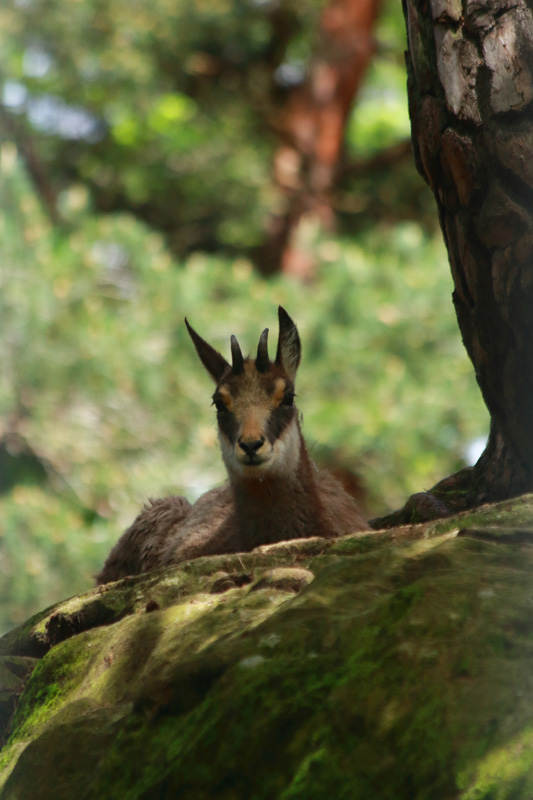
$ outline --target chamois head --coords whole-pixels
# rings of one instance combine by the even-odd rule
[[[200,359],[217,385],[212,401],[216,408],[222,455],[230,477],[256,478],[261,479],[269,475],[282,476],[292,474],[297,467],[300,456],[301,439],[298,423],[298,413],[294,405],[294,382],[301,355],[301,344],[296,326],[281,305],[278,310],[279,336],[275,361],[271,362],[268,353],[268,329],[264,330],[259,340],[256,358],[244,357],[235,336],[231,336],[232,364],[196,333],[185,319],[186,325]]]

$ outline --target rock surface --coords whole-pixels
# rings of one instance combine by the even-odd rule
[[[0,717],[4,746],[0,754],[1,800],[110,800],[283,798],[371,800],[402,799],[531,800],[533,789],[533,496],[527,496],[440,521],[330,540],[304,540],[265,547],[247,554],[199,559],[176,567],[104,586],[48,609],[0,640]]]

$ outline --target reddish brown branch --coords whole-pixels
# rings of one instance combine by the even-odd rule
[[[267,239],[260,260],[260,267],[268,273],[282,269],[288,272],[301,272],[302,256],[292,245],[296,228],[304,217],[312,216],[326,226],[333,224],[333,212],[331,206],[331,194],[335,185],[344,142],[345,129],[352,105],[374,51],[373,29],[379,13],[380,0],[330,0],[321,16],[316,45],[304,84],[293,91],[286,105],[281,124],[283,145],[279,148],[274,160],[274,179],[285,200],[285,209],[282,214],[271,219],[268,226]]]

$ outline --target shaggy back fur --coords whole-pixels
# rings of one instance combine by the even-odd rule
[[[199,556],[252,550],[259,545],[309,536],[332,537],[368,528],[353,499],[330,474],[317,469],[310,460],[300,428],[298,412],[294,404],[296,373],[301,359],[301,344],[297,328],[285,310],[279,307],[279,336],[275,361],[271,361],[268,354],[268,328],[260,336],[256,358],[244,358],[236,338],[231,336],[232,364],[199,336],[186,320],[186,325],[199,357],[216,384],[212,402],[216,408],[220,446],[229,479],[227,486],[207,492],[192,506],[181,496],[150,501],[114,547],[97,579],[99,584]]]

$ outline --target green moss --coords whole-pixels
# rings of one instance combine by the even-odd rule
[[[460,777],[459,782],[462,789],[461,800],[513,800],[533,796],[533,728],[528,727],[517,736],[513,738],[503,746],[494,749]]]
[[[337,541],[328,549],[328,553],[332,555],[354,555],[367,552],[375,549],[378,544],[375,533],[365,535],[360,534],[355,537],[345,537]]]
[[[458,518],[435,524],[346,539],[317,549],[315,542],[301,542],[257,553],[203,560],[108,589],[110,593],[136,591],[129,615],[105,627],[86,631],[51,649],[28,684],[15,720],[9,753],[15,768],[6,782],[2,800],[16,800],[27,776],[47,765],[36,800],[71,800],[73,786],[83,785],[85,800],[175,798],[182,800],[300,798],[427,800],[438,798],[529,800],[533,757],[531,659],[533,655],[532,549],[502,531],[500,543],[454,534],[464,523]],[[260,577],[280,565],[308,567],[316,577],[298,593],[285,593]],[[221,570],[249,574],[252,583],[212,595],[208,589]],[[515,504],[507,511],[499,507],[479,511],[493,523],[493,514],[504,514],[513,526]],[[62,764],[76,764],[62,786],[53,781]],[[144,612],[148,599],[162,604],[158,611]],[[482,525],[479,515],[471,515],[476,530]]]
[[[34,735],[39,728],[55,714],[69,694],[73,687],[77,685],[87,666],[87,638],[75,637],[52,649],[36,666],[26,686],[16,713],[8,744],[23,739],[30,735]]]

